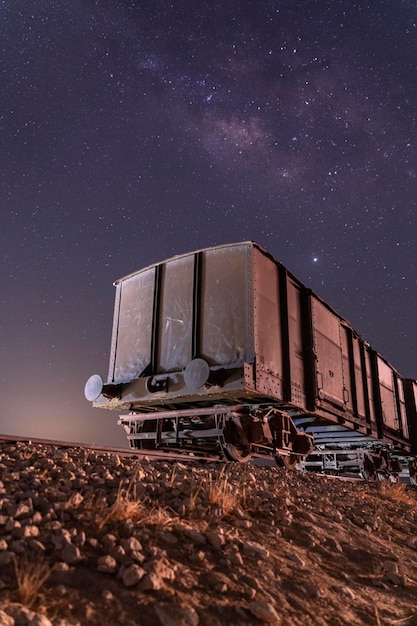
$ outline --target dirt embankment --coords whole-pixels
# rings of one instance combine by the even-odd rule
[[[0,624],[6,626],[140,625],[147,626],[197,626],[274,624],[284,626],[375,624],[410,626],[417,623],[417,490],[400,485],[342,481],[283,469],[237,464],[197,464],[129,459],[72,448],[65,450],[50,446],[6,443],[0,446]]]

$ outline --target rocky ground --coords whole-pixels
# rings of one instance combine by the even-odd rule
[[[2,443],[0,449],[0,626],[115,626],[202,626],[268,624],[287,626],[372,624],[410,626],[417,623],[417,490],[388,483],[350,482],[276,468],[239,464],[158,462],[98,453],[77,448],[64,449],[42,445]]]

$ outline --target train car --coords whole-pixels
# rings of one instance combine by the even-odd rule
[[[398,473],[390,448],[398,455],[411,458],[410,430],[415,434],[416,415],[406,406],[416,400],[415,383],[406,384],[398,372],[355,332],[352,326],[257,244],[250,241],[200,250],[153,265],[116,281],[116,295],[109,369],[106,383],[97,374],[90,377],[85,386],[85,396],[95,407],[128,411],[119,418],[132,448],[151,448],[244,461],[254,456],[273,456],[280,465],[293,466],[313,451],[313,438],[317,449],[348,447],[368,450],[362,456],[369,476],[380,467],[390,474]]]

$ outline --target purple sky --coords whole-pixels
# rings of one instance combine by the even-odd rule
[[[229,242],[254,239],[354,325],[358,332],[406,377],[417,377],[417,206],[417,5],[410,0],[357,2],[328,0],[236,1],[50,0],[1,2],[0,114],[1,246],[1,325],[0,432],[100,443],[125,444],[123,432],[116,426],[117,414],[92,410],[82,394],[85,381],[93,372],[107,375],[115,279],[148,265],[180,253]]]

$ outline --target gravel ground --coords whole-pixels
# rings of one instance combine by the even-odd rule
[[[417,626],[417,490],[400,484],[347,481],[277,468],[238,464],[168,462],[120,457],[76,448],[65,449],[54,446],[4,443],[0,445],[0,626],[87,626],[91,625],[198,626],[269,624],[280,626],[339,625]]]

